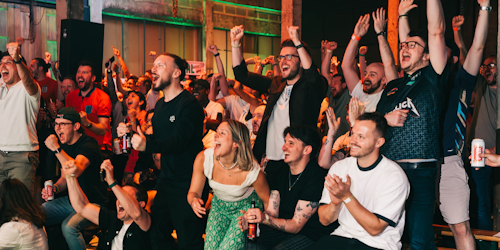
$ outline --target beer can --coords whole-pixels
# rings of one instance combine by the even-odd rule
[[[113,142],[114,152],[117,156],[118,155],[122,154],[121,144],[121,140],[119,138],[115,138]]]
[[[479,156],[479,154],[481,154],[485,152],[485,143],[483,139],[477,139],[477,138],[473,140],[471,144],[471,166],[474,167],[483,167],[485,166],[485,162],[484,158]]]
[[[47,194],[47,198],[48,202],[50,200],[54,200],[53,185],[53,181],[51,180],[47,180],[46,182],[45,180],[44,187],[45,189]]]

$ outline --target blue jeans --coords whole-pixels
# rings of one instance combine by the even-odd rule
[[[47,226],[55,225],[61,223],[61,227],[63,235],[65,238],[68,245],[71,250],[76,250],[80,249],[85,250],[86,246],[85,241],[81,233],[81,231],[91,225],[92,223],[80,215],[75,212],[69,201],[69,197],[65,196],[51,201],[45,202],[42,206],[46,214],[47,220]]]
[[[490,166],[480,167],[477,171],[472,166],[471,174],[473,179],[476,184],[476,192],[478,199],[478,229],[487,230],[492,230],[491,212],[492,192],[492,169]]]
[[[406,203],[406,223],[410,238],[410,246],[412,250],[429,249],[433,250],[437,249],[434,242],[434,232],[432,224],[433,220],[435,200],[435,185],[437,170],[437,168],[419,168],[415,169],[406,169],[404,170],[408,178],[411,188],[410,195]]]

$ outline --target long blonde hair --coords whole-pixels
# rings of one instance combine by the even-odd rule
[[[231,132],[233,142],[238,144],[235,155],[234,160],[238,164],[238,168],[244,171],[249,171],[253,169],[255,159],[252,152],[252,148],[250,142],[250,136],[249,131],[245,124],[241,123],[241,122],[230,119],[226,120],[228,124]]]

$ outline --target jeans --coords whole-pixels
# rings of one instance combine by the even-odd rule
[[[492,230],[491,212],[492,186],[492,169],[490,166],[480,167],[477,171],[472,166],[471,174],[473,179],[476,184],[476,192],[478,199],[478,229],[487,230]]]
[[[411,188],[410,195],[406,203],[406,226],[408,230],[410,238],[410,245],[411,249],[437,249],[434,242],[433,218],[435,201],[435,185],[437,170],[437,168],[419,168],[415,169],[404,169],[410,183]]]
[[[80,215],[75,212],[69,201],[69,197],[65,196],[51,201],[45,202],[42,206],[46,214],[47,218],[47,226],[55,225],[61,223],[62,232],[70,249],[75,250],[80,249],[85,250],[86,246],[85,241],[81,233],[81,231],[91,225],[92,223]]]

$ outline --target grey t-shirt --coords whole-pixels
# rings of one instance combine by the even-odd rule
[[[334,110],[336,118],[341,117],[341,120],[339,128],[335,136],[334,140],[346,133],[346,132],[350,130],[349,120],[348,122],[346,119],[347,113],[346,108],[347,104],[349,104],[351,97],[350,93],[349,95],[349,90],[346,89],[342,95],[336,98],[333,97],[332,93],[330,88],[328,88],[327,95],[329,99],[329,107],[332,107]],[[326,129],[328,129],[328,123],[326,123]]]
[[[485,91],[482,99],[480,109],[476,112],[478,112],[477,123],[475,130],[475,138],[480,138],[484,140],[486,148],[491,148],[495,147],[496,143],[496,132],[497,110],[497,90],[492,88],[488,86]]]

